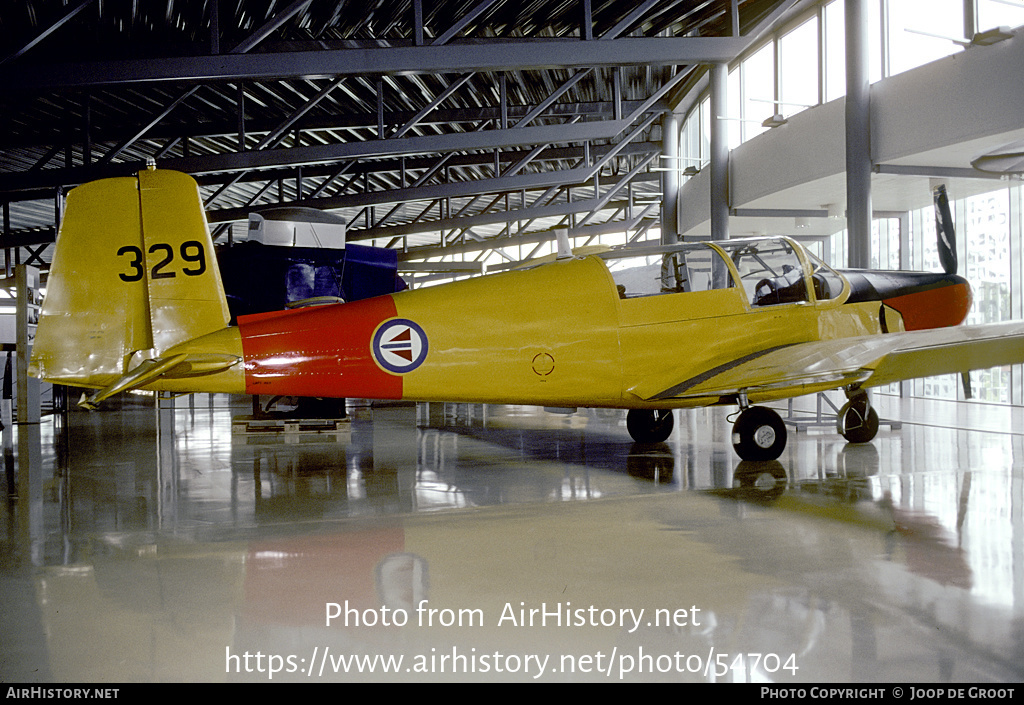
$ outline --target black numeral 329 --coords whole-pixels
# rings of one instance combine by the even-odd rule
[[[148,253],[159,259],[152,267],[150,274],[151,279],[175,278],[178,271],[187,276],[198,276],[204,274],[207,266],[204,245],[193,240],[181,243],[177,256],[185,263],[181,267],[175,263],[176,255],[174,248],[168,243],[154,243],[148,249]],[[142,249],[136,246],[123,246],[117,252],[117,256],[126,256],[130,258],[127,262],[128,272],[119,273],[120,279],[126,282],[140,281],[145,275],[145,259]]]

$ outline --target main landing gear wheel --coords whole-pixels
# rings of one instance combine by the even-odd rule
[[[876,411],[871,407],[866,395],[854,397],[841,408],[837,420],[837,430],[849,443],[866,443],[871,441],[877,433],[879,426],[879,419]]]
[[[732,441],[735,452],[744,461],[764,461],[777,459],[786,447],[787,433],[784,422],[776,412],[769,408],[752,406],[742,410],[733,427]]]
[[[674,426],[674,418],[671,410],[659,409],[632,409],[627,412],[626,423],[629,434],[637,443],[657,443],[664,442],[670,435]]]

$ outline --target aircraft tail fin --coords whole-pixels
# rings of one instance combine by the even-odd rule
[[[167,363],[176,356],[162,357],[165,351],[181,343],[226,328],[230,318],[197,185],[187,174],[150,168],[133,177],[107,179],[82,185],[70,192],[47,283],[47,290],[35,339],[30,374],[50,381],[78,386],[106,388],[111,394],[152,381],[156,375],[169,373],[174,366]]]

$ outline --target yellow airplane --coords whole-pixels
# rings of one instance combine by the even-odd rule
[[[852,443],[872,440],[879,424],[865,389],[898,380],[991,367],[1024,361],[1024,322],[960,327],[972,301],[968,283],[956,274],[832,270],[791,239],[780,237],[623,249],[577,258],[563,247],[559,259],[522,269],[357,301],[245,316],[232,326],[196,182],[185,174],[150,168],[133,177],[106,179],[70,191],[33,349],[31,374],[49,382],[98,389],[79,403],[91,409],[110,396],[129,389],[327,397],[624,408],[631,437],[640,442],[658,442],[670,436],[674,408],[725,405],[740,407],[731,438],[739,457],[748,460],[775,459],[785,449],[786,427],[776,411],[755,404],[831,389],[844,388],[849,400],[839,415],[838,430]]]

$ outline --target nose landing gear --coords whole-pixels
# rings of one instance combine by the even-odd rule
[[[862,389],[854,388],[846,391],[849,400],[842,408],[837,417],[837,432],[845,438],[849,443],[866,443],[871,441],[877,433],[879,426],[879,418],[876,411],[870,404],[867,392]]]

